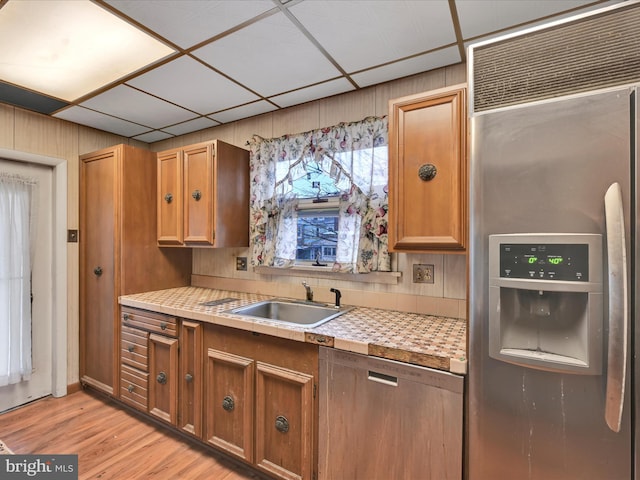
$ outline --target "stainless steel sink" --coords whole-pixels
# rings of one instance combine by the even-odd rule
[[[268,300],[237,308],[228,311],[228,313],[257,318],[270,320],[275,322],[307,327],[311,328],[316,327],[352,309],[354,307],[342,307],[336,308],[330,305],[307,302],[300,302],[281,300]]]

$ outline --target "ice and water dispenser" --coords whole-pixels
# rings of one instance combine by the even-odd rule
[[[597,234],[501,234],[489,236],[489,355],[496,359],[528,367],[560,372],[599,375],[602,369],[603,289],[602,236]]]

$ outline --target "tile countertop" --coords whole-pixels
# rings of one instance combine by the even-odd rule
[[[272,296],[197,287],[181,287],[170,289],[122,296],[118,299],[121,305],[138,308],[195,320],[301,341],[320,344],[343,350],[410,363],[460,374],[466,374],[466,320],[362,307],[357,307],[326,323],[315,328],[301,326],[285,325],[267,320],[255,319],[227,313],[228,310],[265,300],[274,299]],[[211,306],[202,305],[217,300],[224,302]]]

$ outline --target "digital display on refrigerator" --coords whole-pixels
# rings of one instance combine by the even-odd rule
[[[589,281],[588,244],[500,244],[500,277],[509,278],[574,281],[581,281],[585,282]]]

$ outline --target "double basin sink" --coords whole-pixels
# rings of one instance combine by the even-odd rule
[[[259,302],[229,310],[226,312],[238,315],[255,318],[264,319],[284,324],[314,328],[345,313],[354,307],[337,307],[320,303],[277,299]]]

